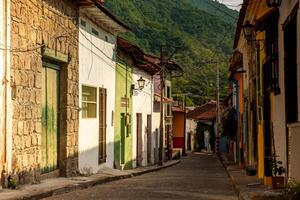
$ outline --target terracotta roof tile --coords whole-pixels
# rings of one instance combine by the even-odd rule
[[[216,101],[212,100],[211,101],[199,107],[198,107],[191,111],[187,113],[187,118],[198,120],[212,120],[216,118]],[[220,103],[220,109],[222,113],[223,107],[223,103]]]

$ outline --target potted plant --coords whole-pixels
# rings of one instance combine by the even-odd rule
[[[256,168],[252,166],[247,166],[246,169],[246,174],[249,176],[256,176],[257,172]]]
[[[282,192],[282,199],[285,200],[299,200],[300,198],[300,182],[297,181],[292,179],[293,180],[290,180],[286,186],[282,191],[281,194]]]
[[[284,188],[285,184],[285,178],[286,177],[282,176],[285,172],[285,168],[282,165],[282,161],[277,161],[276,157],[275,155],[272,161],[272,172],[273,176],[272,177],[272,181],[273,189],[280,189]]]

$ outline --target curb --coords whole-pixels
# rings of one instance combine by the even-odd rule
[[[64,187],[57,189],[55,189],[45,192],[24,197],[20,197],[13,199],[9,199],[12,200],[40,200],[40,199],[49,197],[63,194],[71,192],[77,190],[81,190],[85,189],[99,185],[111,182],[118,180],[131,178],[132,177],[139,176],[144,174],[153,172],[168,168],[178,164],[182,161],[178,160],[177,161],[166,165],[155,168],[136,172],[132,172],[131,174],[124,175],[114,176],[103,178],[96,180],[90,180],[92,181],[78,183],[64,186]]]
[[[227,175],[230,179],[232,186],[232,187],[234,191],[238,197],[239,200],[247,200],[243,197],[242,193],[238,187],[234,178],[229,172],[227,168],[227,166],[224,161],[221,155],[219,154],[218,156],[221,163],[225,170]]]
[[[218,155],[219,159],[225,169],[227,174],[231,181],[232,185],[232,187],[234,191],[237,195],[239,200],[277,200],[282,199],[280,195],[276,194],[266,194],[262,195],[258,193],[249,192],[241,191],[241,190],[238,185],[235,179],[230,173],[228,169],[226,164],[225,164],[224,160],[221,155]]]

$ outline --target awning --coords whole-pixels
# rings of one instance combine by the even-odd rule
[[[174,100],[170,98],[164,97],[163,99],[163,103],[175,103],[175,101]],[[154,101],[159,102],[161,101],[161,97],[160,94],[155,93],[154,96]]]
[[[172,112],[177,112],[184,113],[185,111],[181,108],[177,106],[173,106],[172,108]]]

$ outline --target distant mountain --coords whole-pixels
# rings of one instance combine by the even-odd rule
[[[200,9],[208,13],[210,13],[216,16],[220,19],[227,23],[235,23],[237,18],[238,18],[239,13],[235,10],[229,9],[226,5],[219,3],[215,1],[209,0],[186,0],[190,3]]]
[[[175,93],[188,92],[201,95],[201,97],[195,97],[191,99],[190,103],[198,104],[210,98],[215,98],[215,71],[213,66],[200,66],[201,61],[216,58],[224,63],[221,66],[221,89],[223,98],[226,95],[228,83],[227,78],[228,70],[227,66],[228,57],[232,51],[232,43],[234,35],[235,25],[234,17],[237,17],[238,13],[212,0],[106,0],[106,7],[133,29],[132,32],[123,35],[125,38],[138,45],[146,52],[159,55],[160,45],[167,42],[176,45],[185,45],[174,57],[174,60],[184,68],[185,72],[183,77],[175,79],[173,88]]]

